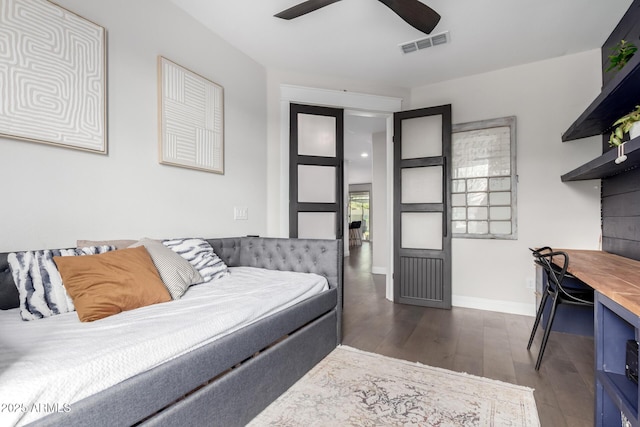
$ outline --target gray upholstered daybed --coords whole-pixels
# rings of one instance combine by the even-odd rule
[[[69,408],[41,417],[30,425],[41,426],[126,426],[130,425],[161,426],[225,426],[244,425],[281,394],[337,346],[341,338],[342,272],[342,245],[340,241],[260,238],[246,237],[208,240],[216,253],[230,267],[243,266],[277,270],[316,273],[327,278],[329,289],[250,325],[72,404]],[[14,284],[7,262],[7,254],[0,254],[0,306],[12,297]],[[2,377],[2,369],[0,365],[0,382]]]

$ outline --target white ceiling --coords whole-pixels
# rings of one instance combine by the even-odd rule
[[[633,0],[421,0],[443,16],[432,34],[449,31],[451,43],[404,55],[398,47],[400,43],[422,38],[424,34],[410,26],[377,0],[350,0],[340,1],[288,22],[272,15],[299,3],[303,0],[171,0],[227,41],[266,67],[355,79],[383,85],[411,88],[435,82],[489,71],[597,48],[601,46]]]
[[[304,73],[350,79],[392,87],[413,88],[433,83],[580,52],[600,47],[631,4],[633,0],[420,0],[443,16],[431,35],[449,31],[449,43],[404,55],[398,44],[422,38],[427,36],[410,26],[377,0],[350,0],[340,1],[288,22],[272,16],[304,0],[171,0],[228,42],[266,67]],[[346,115],[345,120],[345,159],[350,160],[350,183],[371,182],[371,157],[364,159],[359,156],[364,151],[371,153],[371,134],[384,129],[384,120]]]

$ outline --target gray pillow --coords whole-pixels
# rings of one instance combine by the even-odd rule
[[[128,247],[132,248],[140,246],[144,246],[147,250],[152,260],[171,296],[174,300],[178,299],[185,293],[189,286],[200,283],[204,281],[199,272],[185,259],[158,241],[147,238],[144,238]]]

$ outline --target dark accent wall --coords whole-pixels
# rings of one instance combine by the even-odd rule
[[[605,71],[609,66],[609,56],[613,53],[612,49],[621,40],[625,40],[633,43],[640,48],[640,0],[634,0],[634,1],[604,44],[601,49],[602,83],[603,88],[614,78],[617,70]],[[610,132],[604,132],[602,140],[603,153],[611,149],[608,144]],[[637,102],[640,103],[640,98]]]
[[[602,180],[602,241],[603,250],[630,258],[640,260],[640,167],[636,169]]]
[[[640,168],[636,168],[602,180],[601,203],[602,237],[602,246],[603,250],[640,261]],[[622,39],[629,41],[640,47],[640,0],[634,0],[627,12],[613,31],[602,47],[603,88],[615,75],[615,71],[603,72],[610,65],[608,56],[612,53],[611,49]],[[604,132],[603,137],[603,153],[611,149],[608,144],[609,132]],[[640,55],[640,51],[635,54]]]

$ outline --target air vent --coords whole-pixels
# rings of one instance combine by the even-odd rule
[[[433,45],[435,46],[437,45],[446,44],[448,40],[447,35],[448,37],[448,33],[444,32],[446,33],[443,33],[432,36],[431,40]]]
[[[415,44],[417,47],[417,49],[424,49],[432,46],[432,42],[431,38],[425,38],[427,39],[422,39],[415,42]]]
[[[401,47],[404,53],[410,53],[418,50],[418,48],[415,43],[410,43],[402,45],[401,46]]]
[[[400,44],[401,49],[405,54],[428,48],[434,46],[440,45],[448,43],[449,39],[449,31],[437,34],[424,38]]]

